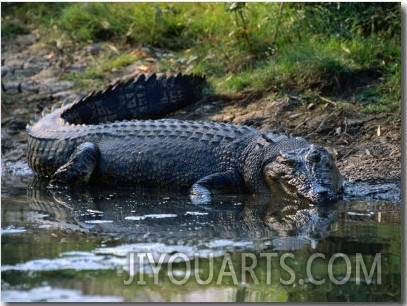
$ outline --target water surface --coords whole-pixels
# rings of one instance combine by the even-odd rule
[[[397,190],[390,192],[394,186],[360,186],[360,197],[356,188],[341,202],[325,207],[317,207],[298,202],[294,203],[282,199],[274,200],[248,196],[223,196],[212,205],[200,206],[192,204],[187,195],[155,190],[137,190],[129,188],[89,188],[78,190],[50,190],[39,185],[32,185],[30,175],[2,175],[2,301],[241,301],[264,302],[270,301],[307,302],[345,301],[358,302],[399,302],[401,298],[401,205]]]

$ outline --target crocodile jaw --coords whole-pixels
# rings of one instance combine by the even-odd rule
[[[340,192],[343,182],[342,177],[334,162],[334,158],[326,149],[311,144],[309,147],[282,152],[273,160],[265,165],[263,169],[263,175],[267,186],[273,195],[284,193],[287,197],[306,199],[313,203],[330,203],[336,201],[340,198]]]

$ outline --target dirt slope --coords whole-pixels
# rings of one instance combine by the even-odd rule
[[[312,142],[326,146],[336,154],[339,167],[343,175],[352,181],[367,181],[372,182],[381,181],[401,183],[401,113],[364,114],[359,111],[360,106],[348,100],[333,101],[324,97],[317,105],[311,105],[294,96],[286,96],[277,100],[269,98],[268,93],[241,92],[238,96],[231,97],[221,96],[201,101],[171,116],[182,119],[211,120],[251,125],[260,129],[303,136]],[[26,140],[25,125],[42,109],[66,98],[74,98],[78,93],[73,91],[73,82],[60,79],[62,74],[74,71],[79,72],[96,61],[96,55],[103,51],[113,56],[120,51],[110,44],[94,44],[78,50],[72,47],[63,50],[42,45],[39,41],[36,33],[22,36],[11,42],[2,42],[2,62],[1,73],[2,77],[1,118],[1,146],[3,171],[10,171],[7,165],[11,162],[25,161]],[[159,71],[159,67],[154,64],[154,58],[161,56],[158,50],[141,50],[148,53],[149,57],[119,71],[113,71],[106,75],[106,83],[118,78],[143,72]],[[97,88],[89,88],[90,91]]]

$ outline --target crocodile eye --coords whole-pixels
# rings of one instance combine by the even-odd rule
[[[315,152],[312,152],[312,153],[308,155],[308,160],[312,162],[319,163],[321,160],[321,155],[317,152],[313,151]]]
[[[332,162],[329,158],[325,158],[322,160],[324,167],[328,168],[332,168]]]

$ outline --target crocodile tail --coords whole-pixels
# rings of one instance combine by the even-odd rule
[[[144,74],[134,78],[114,83],[102,90],[92,92],[86,96],[76,100],[60,115],[64,120],[70,123],[77,124],[96,124],[108,122],[137,119],[155,119],[182,108],[199,100],[204,95],[204,90],[207,86],[206,80],[203,76],[178,74],[176,75],[157,74],[145,75]]]

